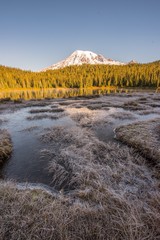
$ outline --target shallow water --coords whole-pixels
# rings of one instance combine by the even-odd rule
[[[115,128],[116,128],[120,126],[129,124],[134,123],[141,121],[150,120],[159,117],[159,115],[157,114],[153,114],[153,113],[145,115],[139,115],[135,113],[132,112],[133,116],[133,119],[130,119],[126,118],[122,119],[111,117],[110,118],[110,113],[108,116],[110,119],[108,124],[103,126],[97,126],[94,130],[95,134],[99,140],[106,142],[111,141],[116,142],[120,144],[121,144],[117,139],[116,141],[115,130],[114,132]],[[126,111],[120,108],[111,108],[112,111],[110,112],[119,113],[124,113],[128,112],[131,113],[131,111]]]
[[[48,170],[49,158],[41,159],[41,150],[51,147],[40,141],[40,135],[46,131],[45,129],[55,126],[72,127],[79,123],[74,121],[67,110],[69,108],[77,109],[76,107],[83,111],[83,108],[87,109],[87,104],[94,106],[103,103],[108,105],[107,109],[101,109],[104,114],[104,124],[96,124],[92,126],[92,121],[89,128],[90,128],[98,139],[105,142],[112,141],[116,142],[114,129],[119,126],[139,121],[153,119],[160,116],[160,108],[156,108],[158,113],[143,114],[138,114],[138,111],[128,110],[122,108],[123,101],[134,101],[139,97],[143,97],[141,94],[128,96],[123,94],[124,95],[112,95],[91,100],[79,99],[75,100],[71,99],[69,100],[61,99],[41,102],[48,104],[45,106],[32,106],[28,107],[26,106],[19,108],[10,108],[7,110],[2,112],[1,116],[1,120],[9,120],[1,123],[1,128],[6,128],[11,135],[13,146],[13,152],[11,157],[4,165],[0,171],[0,175],[5,179],[12,179],[18,182],[25,182],[43,184],[53,187],[52,180],[52,176]],[[27,117],[44,114],[45,113],[35,113],[37,114],[30,113],[31,110],[40,109],[44,110],[53,109],[53,106],[64,109],[65,111],[61,113],[48,113],[51,115],[60,114],[61,117],[57,120],[48,118],[32,120],[28,120]],[[151,102],[153,101],[149,94],[144,96]],[[97,117],[99,113],[97,109]],[[149,106],[148,109],[152,110]]]
[[[23,182],[27,181],[35,183],[37,182],[45,184],[52,186],[52,177],[49,173],[47,168],[49,159],[42,159],[41,157],[40,150],[47,148],[47,145],[41,142],[39,138],[40,134],[46,130],[43,129],[55,126],[64,126],[69,127],[74,125],[74,123],[69,117],[65,116],[57,120],[46,119],[36,120],[27,120],[27,117],[31,115],[29,112],[32,108],[32,107],[28,108],[23,108],[14,112],[10,112],[3,114],[3,119],[9,119],[9,121],[2,124],[1,127],[7,129],[11,135],[13,146],[13,152],[11,158],[5,163],[1,172],[1,176],[6,179],[12,179],[18,181]],[[46,107],[39,107],[42,109],[46,109]]]

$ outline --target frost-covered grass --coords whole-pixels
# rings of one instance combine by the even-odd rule
[[[139,152],[145,157],[150,160],[150,162],[156,165],[156,167],[160,168],[160,143],[159,138],[160,140],[160,134],[159,130],[160,126],[160,120],[158,117],[157,119],[148,121],[144,121],[136,123],[131,124],[126,126],[122,126],[116,129],[116,137],[123,142],[134,148]]]
[[[61,127],[55,127],[47,130],[45,134],[41,135],[41,140],[49,145],[50,148],[42,151],[43,159],[50,158],[49,170],[53,175],[53,180],[59,193],[56,197],[49,195],[43,191],[39,190],[17,190],[15,185],[9,182],[0,182],[0,230],[2,239],[53,239],[57,240],[90,239],[121,239],[126,240],[157,239],[160,233],[159,228],[160,220],[159,207],[160,195],[157,187],[158,181],[152,177],[152,172],[146,167],[144,159],[126,146],[121,147],[116,144],[110,143],[106,144],[98,140],[90,131],[76,127],[68,129]]]
[[[98,140],[91,131],[84,128],[76,127],[68,129],[61,127],[54,127],[41,136],[41,140],[50,145],[50,149],[43,149],[42,154],[43,158],[50,158],[49,172],[53,174],[53,182],[57,190],[62,194],[71,208],[78,204],[78,208],[80,212],[78,212],[77,219],[82,219],[83,209],[85,209],[85,218],[83,215],[83,222],[79,221],[77,236],[75,234],[75,239],[152,239],[156,239],[159,233],[158,225],[160,222],[160,216],[158,210],[158,203],[160,196],[158,189],[158,180],[152,176],[152,171],[145,165],[145,159],[126,146],[120,146],[115,143],[104,143]],[[84,225],[88,228],[85,236],[81,235],[81,231]],[[96,230],[93,234],[93,225]],[[96,220],[98,225],[98,230],[96,226]],[[92,213],[95,216],[92,218]],[[70,215],[71,219],[74,216]]]
[[[11,138],[7,130],[1,129],[0,130],[0,164],[1,164],[7,159],[10,157],[12,151],[12,147]]]
[[[49,169],[53,174],[53,180],[57,189],[60,190],[58,198],[54,198],[42,191],[34,190],[19,191],[13,184],[2,182],[0,186],[0,205],[1,219],[0,229],[2,239],[66,239],[140,239],[156,239],[159,234],[159,226],[160,216],[158,210],[158,202],[160,198],[157,188],[157,180],[151,177],[151,173],[148,168],[144,165],[145,160],[126,146],[120,147],[116,144],[110,143],[106,144],[98,140],[90,131],[76,127],[69,129],[61,127],[50,128],[46,133],[41,136],[41,140],[50,145],[50,149],[46,150],[42,152],[44,158],[50,157],[50,164]]]
[[[60,172],[62,169],[66,172],[70,173],[72,172],[73,174],[68,182],[68,177],[65,178],[64,183],[69,182],[65,185],[69,188],[73,188],[75,186],[79,186],[79,182],[81,183],[85,181],[84,187],[86,184],[85,177],[81,177],[81,175],[85,174],[85,168],[86,170],[86,175],[89,174],[89,169],[96,173],[100,172],[101,180],[106,183],[112,185],[114,181],[111,176],[108,178],[108,174],[112,172],[114,176],[117,171],[121,176],[124,182],[120,185],[126,187],[125,180],[128,175],[129,171],[129,166],[136,169],[140,169],[145,173],[149,176],[149,168],[148,171],[144,164],[145,160],[137,154],[135,154],[133,150],[128,148],[127,146],[120,146],[116,143],[105,143],[100,141],[96,138],[92,132],[86,129],[78,127],[67,129],[63,127],[55,127],[48,130],[45,134],[41,135],[41,140],[46,143],[50,144],[50,149],[43,151],[43,157],[50,157],[50,164],[49,168],[51,172],[54,171],[53,178],[57,178],[56,183],[59,179],[58,167],[60,167]],[[136,178],[141,178],[141,172]],[[109,173],[105,172],[106,165]],[[57,184],[59,190],[62,186]],[[119,187],[115,185],[117,191]],[[90,184],[94,184],[91,180]],[[139,171],[134,171],[137,173]],[[132,178],[132,175],[129,176]]]
[[[73,120],[78,124],[83,127],[95,127],[96,125],[103,124],[111,120],[108,117],[109,114],[108,111],[100,110],[91,110],[85,107],[81,108],[75,108],[69,107],[71,108],[67,108],[66,111]]]

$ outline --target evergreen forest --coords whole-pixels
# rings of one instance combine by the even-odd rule
[[[47,88],[55,88],[59,87],[68,88],[76,88],[99,87],[108,87],[112,86],[119,87],[151,87],[156,88],[160,86],[160,60],[155,62],[146,64],[130,64],[121,66],[111,65],[89,65],[85,64],[80,66],[72,66],[66,67],[62,69],[53,70],[49,70],[45,72],[39,72],[25,71],[20,69],[7,67],[5,66],[0,66],[0,89],[14,89]]]

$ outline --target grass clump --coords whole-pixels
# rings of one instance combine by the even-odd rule
[[[39,126],[30,126],[32,127],[28,127],[21,130],[21,132],[31,132],[35,130],[39,129]]]
[[[50,104],[49,103],[44,101],[38,100],[40,101],[36,100],[31,100],[26,103],[26,107],[46,107]]]
[[[53,108],[51,109],[32,109],[29,111],[31,114],[44,113],[53,113],[64,112],[64,109],[58,108]]]
[[[144,110],[144,106],[140,104],[139,105],[137,101],[127,101],[129,102],[125,102],[122,107],[125,109],[130,110],[136,111],[139,110]]]
[[[95,127],[97,125],[102,125],[105,123],[103,122],[108,122],[108,114],[106,110],[91,110],[86,107],[78,108],[72,107],[74,108],[67,108],[66,111],[69,115],[79,126],[84,127]]]
[[[97,110],[102,109],[102,103],[101,105],[99,104],[90,104],[92,105],[88,105],[87,108],[91,110]]]
[[[14,103],[23,103],[23,99],[16,99],[15,98]]]
[[[11,138],[7,130],[1,129],[0,130],[0,164],[1,164],[7,159],[10,157],[12,151],[12,147]]]
[[[110,114],[110,117],[117,119],[124,120],[128,120],[126,119],[133,120],[137,118],[131,113],[129,112],[118,112],[117,110],[117,112]]]
[[[56,120],[61,118],[67,115],[65,114],[52,114],[54,115],[48,114],[35,114],[37,115],[29,116],[28,115],[27,120],[38,120],[47,119]]]
[[[11,101],[11,98],[9,97],[5,97],[7,98],[2,98],[0,99],[0,103],[6,103]]]
[[[151,109],[149,110],[142,110],[137,112],[138,115],[143,115],[156,114],[160,114],[160,110],[157,110]]]
[[[160,120],[158,117],[158,119],[140,122],[127,125],[128,126],[123,126],[119,127],[115,130],[116,134],[116,138],[134,148],[139,152],[146,158],[152,161],[150,161],[150,162],[160,168],[160,147],[159,136]]]

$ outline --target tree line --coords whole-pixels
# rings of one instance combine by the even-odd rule
[[[45,72],[39,72],[25,71],[20,69],[7,67],[5,66],[0,66],[0,89],[31,88],[54,88],[58,87],[71,88],[101,87],[113,86],[120,87],[154,87],[156,88],[160,86],[160,61],[146,64],[130,64],[121,66],[111,65],[90,65],[86,64],[79,66],[71,66],[63,68],[64,69],[49,70]]]

